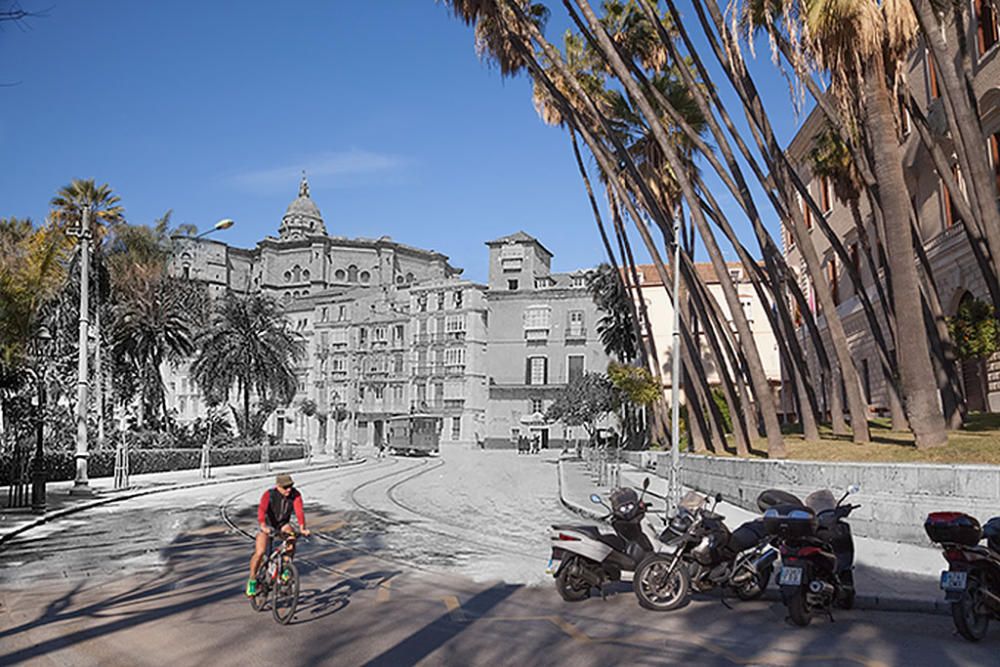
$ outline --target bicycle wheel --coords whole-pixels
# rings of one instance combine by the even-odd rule
[[[299,589],[299,577],[297,568],[291,560],[285,564],[285,568],[289,573],[288,581],[282,581],[280,576],[274,583],[272,606],[273,617],[279,624],[289,624],[297,608]]]

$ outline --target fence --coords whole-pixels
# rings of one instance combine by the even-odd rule
[[[128,471],[130,475],[200,468],[203,452],[199,449],[130,449],[128,453]],[[75,476],[75,457],[73,452],[47,452],[45,458],[46,479],[50,482],[72,480]],[[212,467],[260,463],[261,448],[243,448],[212,449],[209,453]],[[91,453],[88,462],[88,476],[93,478],[114,476],[116,467],[116,450],[104,450]],[[283,461],[306,457],[305,447],[301,445],[270,446],[270,462]],[[17,463],[13,452],[8,454],[0,454],[0,485],[10,485],[17,477]]]
[[[621,466],[626,460],[623,450],[617,447],[595,446],[588,446],[583,449],[583,457],[587,469],[597,486],[602,487],[615,488],[619,486],[621,477]]]

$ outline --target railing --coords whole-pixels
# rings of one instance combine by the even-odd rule
[[[621,482],[621,468],[624,458],[620,447],[603,445],[599,446],[589,446],[584,449],[584,459],[586,467],[594,482],[600,487],[606,487],[610,489],[617,488]]]

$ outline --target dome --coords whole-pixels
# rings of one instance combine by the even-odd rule
[[[279,230],[280,238],[292,240],[304,238],[308,235],[314,235],[319,234],[326,235],[326,229],[320,211],[310,196],[309,185],[306,177],[303,173],[298,196],[288,207],[283,217]]]

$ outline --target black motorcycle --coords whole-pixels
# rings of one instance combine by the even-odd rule
[[[723,516],[714,512],[722,494],[717,494],[711,511],[705,505],[707,500],[695,494],[688,494],[659,539],[674,552],[651,554],[639,565],[634,578],[634,590],[641,606],[655,611],[669,611],[683,603],[691,589],[702,593],[716,589],[733,592],[742,600],[758,599],[766,590],[778,552],[770,544],[771,537],[764,529],[763,520],[748,521],[730,533]],[[772,497],[762,494],[757,503],[770,501]]]
[[[833,604],[846,609],[853,607],[855,595],[853,575],[854,546],[849,524],[845,520],[858,505],[843,505],[844,499],[860,490],[854,484],[838,502],[829,490],[817,491],[807,497],[805,503],[792,503],[769,509],[764,514],[764,526],[767,532],[775,537],[782,561],[778,581],[791,621],[800,626],[807,626],[816,612],[824,612],[832,617]]]
[[[967,640],[979,642],[985,635],[991,618],[1000,620],[1000,517],[991,518],[982,528],[974,517],[958,512],[936,512],[929,515],[925,523],[925,529],[930,539],[944,547],[944,556],[949,564],[949,569],[941,574],[941,587],[945,592],[946,600],[950,601],[953,621],[958,632]],[[985,536],[986,545],[979,544]]]

